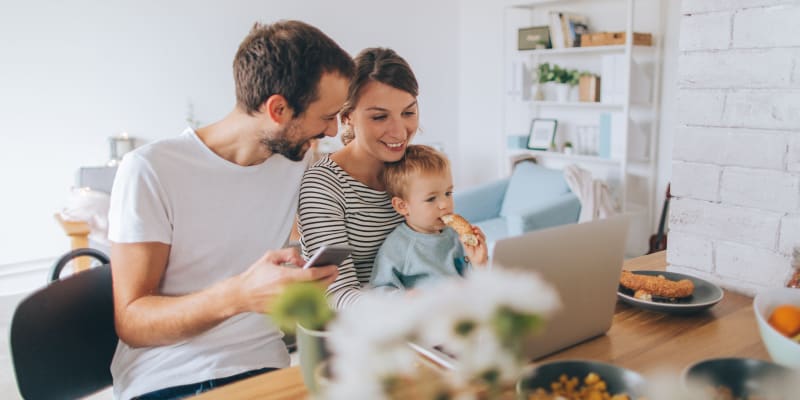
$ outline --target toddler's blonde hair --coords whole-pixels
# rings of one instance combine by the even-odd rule
[[[429,146],[423,145],[411,145],[407,147],[405,155],[401,160],[394,162],[386,163],[383,171],[379,176],[387,191],[392,197],[406,198],[408,186],[410,179],[414,176],[429,174],[438,174],[445,173],[450,171],[450,164],[445,155]]]

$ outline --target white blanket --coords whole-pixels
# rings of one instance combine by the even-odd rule
[[[603,180],[593,179],[591,172],[581,168],[575,164],[567,166],[564,170],[564,177],[573,193],[579,198],[581,205],[581,210],[579,218],[579,222],[584,222],[608,217],[617,213],[618,209],[617,203],[611,195],[608,185]]]
[[[60,213],[62,218],[67,221],[84,221],[88,223],[90,228],[90,233],[89,237],[92,241],[106,246],[111,245],[107,238],[108,226],[108,217],[110,198],[108,194],[92,190],[88,188],[74,188],[71,191]]]

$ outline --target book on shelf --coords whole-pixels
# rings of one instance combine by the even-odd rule
[[[580,46],[580,36],[588,32],[588,17],[574,13],[562,12],[558,12],[554,11],[549,14],[549,24],[552,47],[555,49],[560,49]]]

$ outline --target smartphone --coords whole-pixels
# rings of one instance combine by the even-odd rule
[[[338,265],[346,259],[351,253],[353,249],[347,245],[322,245],[319,249],[306,263],[302,268],[304,269],[317,266],[332,265]]]

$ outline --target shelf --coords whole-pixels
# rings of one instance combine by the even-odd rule
[[[526,154],[530,154],[547,158],[561,159],[570,161],[612,165],[616,165],[620,164],[620,160],[609,159],[596,156],[585,155],[565,154],[560,152],[539,150],[521,149],[510,149],[511,155]]]
[[[583,108],[605,109],[616,110],[623,110],[624,106],[621,104],[610,103],[592,102],[569,102],[547,101],[531,101],[532,106],[551,107],[560,107]]]
[[[550,4],[560,3],[562,4],[568,2],[567,0],[506,0],[504,5],[507,7],[523,9],[531,9]],[[575,0],[572,1],[575,2]]]
[[[625,51],[625,47],[624,43],[619,45],[596,46],[582,47],[578,47],[555,49],[545,49],[519,50],[519,52],[534,55],[539,55],[543,56],[548,55],[581,54],[605,54],[622,53]],[[645,53],[654,49],[654,46],[647,46],[635,45],[632,50],[636,53]]]

